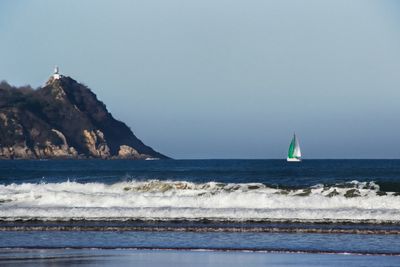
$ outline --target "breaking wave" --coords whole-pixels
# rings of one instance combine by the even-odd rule
[[[0,185],[0,219],[9,221],[20,220],[69,220],[73,219],[98,220],[200,220],[204,219],[215,220],[247,221],[251,220],[260,221],[310,221],[317,222],[348,221],[376,223],[386,222],[400,223],[400,198],[398,193],[380,191],[379,185],[373,182],[360,182],[356,181],[328,186],[320,184],[311,187],[294,189],[286,188],[275,188],[259,183],[195,183],[183,181],[167,181],[151,180],[149,181],[139,181],[121,182],[109,185],[102,183],[81,183],[68,181],[60,183],[31,183]]]

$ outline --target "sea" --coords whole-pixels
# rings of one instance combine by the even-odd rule
[[[336,266],[341,263],[350,266],[400,266],[400,160],[305,160],[300,163],[289,163],[284,160],[156,160],[140,161],[118,160],[0,160],[0,265],[5,266],[68,266],[72,263],[81,266],[108,266],[137,264],[134,266],[222,266]]]

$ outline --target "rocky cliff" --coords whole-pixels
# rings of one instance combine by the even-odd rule
[[[0,83],[0,158],[7,159],[33,159],[68,158],[130,159],[167,158],[139,140],[125,124],[113,118],[104,105],[89,88],[69,77],[61,76],[56,78],[52,76],[44,86],[35,90],[28,87],[20,88],[13,87],[4,82]]]

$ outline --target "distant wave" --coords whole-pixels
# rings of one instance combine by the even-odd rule
[[[60,183],[31,183],[0,185],[0,219],[9,221],[38,219],[43,220],[130,220],[134,219],[151,220],[199,220],[203,219],[214,220],[249,221],[298,221],[331,222],[350,221],[376,223],[386,222],[400,223],[400,198],[397,192],[383,192],[375,182],[360,182],[356,181],[328,186],[321,184],[306,188],[295,189],[283,188],[274,188],[258,183],[195,183],[183,181],[167,181],[151,180],[149,181],[138,181],[122,182],[109,185],[101,183],[80,183],[67,181]]]

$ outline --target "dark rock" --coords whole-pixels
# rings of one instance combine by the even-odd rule
[[[335,188],[333,191],[328,194],[327,193],[327,197],[332,197],[336,196],[340,194]]]
[[[258,189],[261,187],[257,185],[249,185],[248,188],[249,190],[253,190]]]
[[[0,158],[7,159],[41,159],[56,158],[60,159],[67,158],[79,159],[88,158],[111,159],[135,159],[158,158],[164,159],[168,157],[154,151],[151,147],[147,146],[133,134],[129,127],[123,123],[113,118],[104,105],[89,88],[69,77],[63,76],[59,79],[50,78],[44,87],[34,90],[30,87],[16,88],[11,86],[4,82],[0,82]]]
[[[359,197],[360,195],[360,194],[359,190],[355,189],[350,189],[352,190],[348,190],[344,195],[346,198]]]

